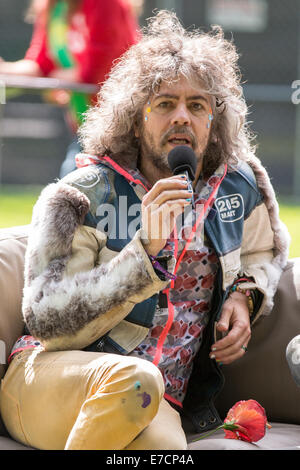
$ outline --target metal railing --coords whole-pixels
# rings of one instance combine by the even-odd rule
[[[90,94],[94,94],[98,92],[99,86],[91,84],[71,82],[53,78],[21,76],[13,75],[0,74],[0,87],[4,88],[0,96],[0,185],[2,181],[2,164],[3,160],[2,147],[2,140],[3,136],[1,130],[1,124],[3,117],[3,102],[1,105],[1,97],[5,96],[5,90],[11,90],[16,89],[20,92],[31,92],[38,93],[51,90],[63,90]],[[253,102],[293,103],[291,97],[294,91],[292,86],[284,85],[262,84],[247,84],[243,87],[246,100]],[[300,134],[299,130],[300,120],[300,103],[297,107],[297,112],[294,161],[294,169],[293,173],[294,179],[292,192],[294,196],[300,196]]]
[[[0,74],[0,83],[6,88],[17,88],[23,90],[39,91],[44,90],[64,90],[77,92],[81,92],[89,94],[94,94],[99,90],[99,86],[93,84],[79,83],[57,79],[56,78],[40,77],[23,76],[7,74]]]
[[[0,74],[0,184],[2,184],[3,166],[3,155],[2,151],[3,147],[3,122],[4,113],[3,108],[6,103],[6,94],[12,94],[7,91],[13,92],[13,90],[17,90],[17,94],[30,93],[39,93],[54,90],[60,90],[84,93],[90,95],[96,94],[99,90],[99,86],[92,84],[72,82],[54,78],[42,77],[36,77],[4,74]]]

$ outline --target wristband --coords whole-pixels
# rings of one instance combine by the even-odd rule
[[[238,292],[243,293],[247,298],[247,303],[249,314],[250,318],[251,317],[254,311],[254,307],[255,303],[254,304],[255,292],[252,290],[243,288],[240,286],[244,283],[242,282],[248,281],[248,279],[244,278],[237,280],[233,285],[230,290],[229,293]]]
[[[153,268],[158,271],[164,274],[165,277],[169,279],[174,280],[178,277],[177,276],[172,274],[162,267],[161,265],[154,256],[150,255],[148,255],[152,264]]]

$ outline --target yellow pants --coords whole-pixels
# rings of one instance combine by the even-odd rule
[[[24,444],[38,449],[101,450],[127,450],[186,449],[187,445],[179,414],[163,399],[164,387],[160,372],[152,363],[141,359],[110,354],[76,351],[47,352],[37,349],[24,351],[15,355],[1,384],[1,414],[8,431],[13,438]]]

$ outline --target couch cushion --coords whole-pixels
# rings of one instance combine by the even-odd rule
[[[21,443],[17,442],[12,439],[8,437],[0,436],[0,451],[3,450],[35,450],[31,448],[23,445]]]
[[[224,439],[224,432],[221,430],[210,436],[199,441],[191,442],[198,437],[198,434],[190,434],[187,436],[188,440],[188,449],[193,450],[300,450],[300,426],[298,425],[281,424],[277,423],[271,423],[273,427],[269,430],[267,430],[265,437],[256,443],[249,443],[238,440]],[[0,450],[35,450],[31,448],[24,446],[10,438],[0,436]]]
[[[239,360],[229,365],[222,367],[226,382],[224,388],[217,399],[217,407],[223,419],[231,407],[239,400],[256,399],[265,409],[269,421],[300,424],[300,391],[292,377],[286,358],[286,348],[291,339],[300,333],[300,258],[288,262],[287,267],[282,275],[275,298],[275,305],[270,315],[262,318],[253,326],[252,337],[248,346],[248,352]]]
[[[254,326],[248,352],[242,359],[228,366],[223,366],[226,382],[225,386],[217,401],[217,406],[223,418],[236,401],[252,398],[260,402],[266,410],[269,421],[300,424],[300,389],[296,385],[291,375],[286,359],[285,350],[290,340],[300,332],[300,258],[290,262],[282,276],[275,299],[275,306],[270,316],[263,318]],[[23,283],[24,256],[27,242],[28,226],[0,229],[0,339],[5,346],[5,363],[15,340],[22,334],[24,324],[21,315],[21,306]],[[281,447],[285,445],[285,436],[292,439],[290,444],[295,445],[294,433],[300,436],[300,427],[286,426],[280,426],[276,423],[261,443],[271,446],[268,436],[278,437]],[[248,445],[253,445],[236,441],[225,440],[221,431],[222,439],[214,437],[208,438],[214,441],[218,440],[218,446],[227,446]],[[0,449],[13,445],[15,442],[5,437],[0,437]],[[0,365],[0,379],[5,370],[5,364]],[[0,426],[0,435],[6,432]],[[211,441],[209,445],[217,445]],[[17,447],[21,445],[16,443]]]
[[[0,306],[0,364],[0,378],[3,376],[8,357],[11,349],[18,336],[22,334],[24,326],[21,313],[21,308],[22,294],[24,279],[23,275],[24,265],[24,256],[27,242],[28,226],[22,226],[6,229],[0,229],[0,297],[1,301]]]
[[[225,439],[225,435],[223,430],[218,431],[212,435],[199,441],[193,442],[192,441],[201,435],[188,434],[188,448],[192,450],[300,450],[300,426],[298,425],[274,423],[271,423],[272,428],[267,430],[263,439],[255,443],[250,443],[239,440]]]
[[[28,226],[20,226],[6,229],[0,229],[0,328],[0,380],[3,376],[7,367],[7,359],[10,353],[12,347],[17,338],[22,334],[24,326],[21,313],[21,309],[22,293],[24,280],[23,276],[24,262],[24,256],[27,244]],[[13,448],[14,442],[6,437],[0,437],[0,450],[3,445]],[[8,436],[8,435],[0,416],[0,436]],[[16,448],[20,448],[21,444],[16,444]]]

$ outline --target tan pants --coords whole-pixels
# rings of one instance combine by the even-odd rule
[[[1,414],[6,427],[13,438],[29,446],[40,449],[62,449],[125,450],[186,449],[187,445],[179,414],[163,399],[164,387],[160,372],[152,363],[141,359],[111,354],[75,351],[45,352],[37,349],[22,351],[13,359],[1,384]]]

